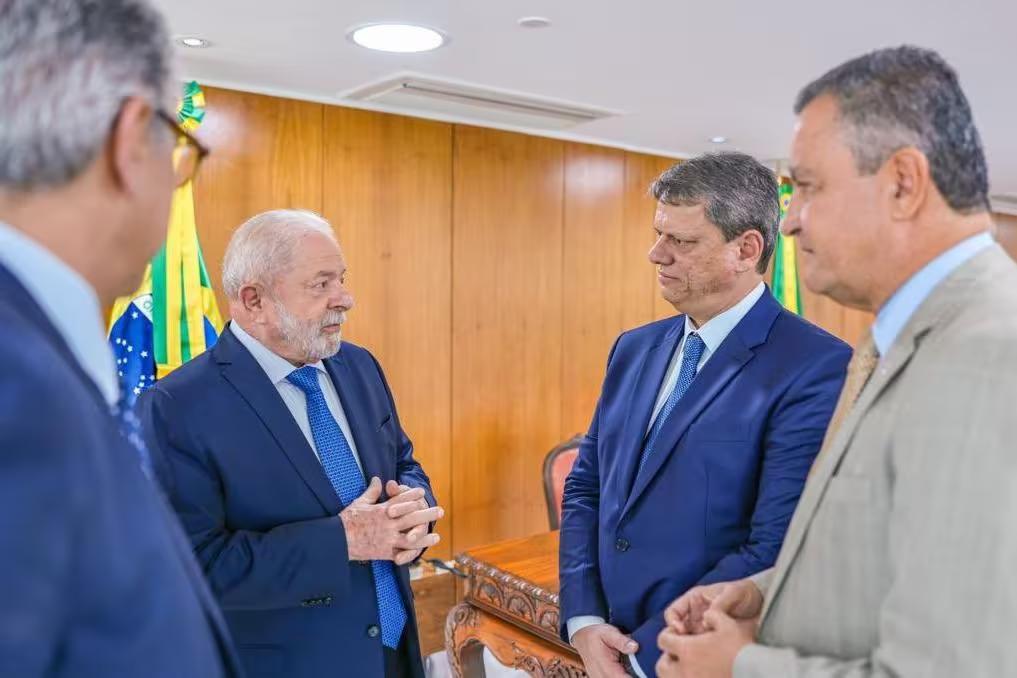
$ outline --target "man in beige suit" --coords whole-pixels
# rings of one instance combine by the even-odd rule
[[[796,191],[783,231],[797,237],[805,281],[810,289],[877,315],[871,333],[856,351],[838,407],[774,568],[749,579],[693,589],[668,608],[668,627],[658,639],[664,654],[657,666],[659,676],[714,677],[901,676],[959,678],[1017,676],[1017,434],[1017,267],[992,239],[987,197],[987,169],[971,111],[953,70],[934,52],[908,47],[874,52],[841,65],[802,90],[795,108],[799,118],[790,155]]]

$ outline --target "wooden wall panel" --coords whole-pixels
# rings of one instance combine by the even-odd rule
[[[429,475],[437,498],[449,510],[451,506],[451,205],[452,191],[451,124],[337,107],[325,107],[323,213],[337,231],[348,262],[348,280],[357,304],[349,315],[348,339],[369,348],[382,364],[397,403],[402,423],[415,445],[415,455]],[[433,557],[450,557],[453,511],[437,527],[444,541],[430,553]]]
[[[458,551],[488,542],[540,532],[548,528],[541,479],[541,463],[544,455],[561,437],[563,142],[458,125],[454,133],[453,228],[453,439],[452,469],[454,525],[453,548]]]
[[[633,319],[637,325],[649,320],[651,310],[646,261],[632,256],[624,213],[625,152],[618,150],[579,144],[566,144],[565,149],[564,199],[563,324],[562,421],[561,440],[587,430],[599,395],[608,353],[616,337]]]
[[[228,315],[228,307],[221,291],[221,261],[229,239],[236,227],[258,212],[278,208],[304,208],[320,212],[322,208],[322,117],[324,107],[320,104],[256,95],[209,87],[205,88],[207,107],[205,122],[198,130],[198,135],[213,151],[202,166],[195,184],[195,217],[206,264],[224,317]]]
[[[673,306],[662,297],[654,265],[648,260],[648,254],[655,241],[654,220],[657,201],[649,194],[650,186],[659,175],[679,161],[674,159],[628,152],[626,158],[625,203],[625,218],[632,256],[638,251],[641,262],[645,264],[646,274],[651,292],[651,313],[648,319],[632,323],[632,325],[673,316],[678,313]]]

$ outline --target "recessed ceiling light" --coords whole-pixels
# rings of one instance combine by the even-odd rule
[[[527,28],[543,28],[551,26],[551,21],[545,17],[535,16],[527,16],[519,19],[517,23],[520,27]]]
[[[715,136],[710,138],[710,142],[716,144],[723,144],[728,141],[727,137],[723,136]]]
[[[212,44],[208,41],[201,38],[188,36],[190,37],[182,37],[177,39],[177,42],[182,45],[191,48],[206,48]]]
[[[386,23],[363,26],[352,30],[348,36],[357,44],[368,49],[390,52],[409,53],[430,51],[442,46],[447,40],[443,34],[436,30],[422,26],[409,24]]]

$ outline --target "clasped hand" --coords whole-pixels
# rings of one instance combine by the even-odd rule
[[[345,508],[339,515],[345,529],[348,553],[350,561],[389,560],[398,565],[404,565],[413,561],[427,548],[434,546],[440,541],[440,536],[434,532],[428,533],[428,526],[442,517],[445,511],[439,506],[431,507],[426,503],[424,489],[410,488],[391,480],[384,486],[389,499],[381,503],[382,485],[380,478],[373,477],[365,492]]]

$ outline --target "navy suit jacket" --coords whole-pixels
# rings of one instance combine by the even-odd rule
[[[383,676],[384,662],[373,578],[369,565],[349,561],[344,529],[338,515],[343,507],[310,445],[264,370],[230,331],[224,331],[215,346],[147,389],[139,400],[139,415],[150,437],[150,447],[162,453],[153,460],[223,610],[249,676],[319,677],[328,675]],[[435,505],[427,476],[413,457],[413,447],[400,425],[392,396],[378,363],[366,349],[344,342],[338,355],[324,361],[346,413],[365,474],[425,489],[430,505]],[[410,618],[405,628],[415,675],[423,676],[407,567],[396,568]]]
[[[649,674],[660,656],[656,638],[664,626],[663,613],[668,604],[694,585],[737,580],[772,566],[838,398],[851,352],[846,344],[782,308],[767,291],[708,359],[662,429],[657,449],[639,475],[636,469],[653,408],[668,365],[684,332],[685,316],[659,321],[622,334],[611,351],[600,401],[565,486],[560,540],[561,634],[567,640],[566,621],[574,616],[595,615],[606,619],[639,642],[638,663]]]
[[[155,483],[141,473],[137,451],[125,441],[100,391],[82,369],[67,344],[31,296],[9,271],[0,265],[0,605],[0,675],[27,678],[38,676],[211,677],[241,675],[220,613],[191,554],[189,545]]]

